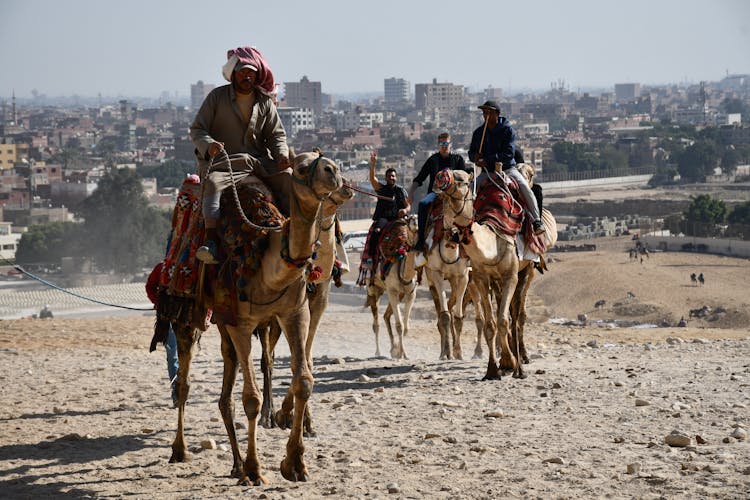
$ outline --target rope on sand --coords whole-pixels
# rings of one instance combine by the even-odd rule
[[[127,306],[108,303],[93,298],[78,294],[69,290],[65,289],[31,273],[22,268],[21,266],[14,264],[4,257],[1,258],[9,265],[13,266],[13,268],[39,282],[54,289],[81,299],[96,303],[101,305],[137,311],[152,311],[154,308],[138,308]]]

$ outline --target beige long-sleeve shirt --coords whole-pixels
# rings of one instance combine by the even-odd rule
[[[269,97],[259,92],[255,93],[255,100],[248,121],[243,120],[243,115],[237,102],[235,91],[231,85],[225,85],[212,90],[202,104],[190,129],[190,137],[196,148],[199,163],[208,161],[208,146],[213,142],[223,142],[228,154],[248,153],[257,158],[278,160],[280,156],[288,156],[288,149],[285,131],[275,106]]]

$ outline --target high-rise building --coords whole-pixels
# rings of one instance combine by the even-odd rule
[[[621,83],[619,84],[615,84],[615,97],[617,102],[621,103],[630,102],[636,100],[640,95],[640,83]]]
[[[411,101],[410,82],[402,78],[391,77],[384,79],[384,103],[387,108],[392,109],[403,106]]]
[[[464,106],[465,96],[465,90],[463,86],[450,83],[439,83],[434,78],[432,83],[415,84],[415,103],[418,110],[432,111],[438,110],[441,117],[451,118],[456,116],[460,108]]]
[[[206,97],[216,86],[209,84],[205,84],[201,79],[196,83],[191,85],[190,93],[191,105],[191,109],[198,110],[202,104]]]
[[[322,101],[321,82],[311,82],[307,76],[303,76],[299,82],[284,82],[284,99],[287,106],[292,107],[312,109],[316,116],[322,115]]]

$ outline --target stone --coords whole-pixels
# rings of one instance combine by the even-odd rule
[[[631,464],[627,464],[627,474],[637,474],[641,471],[641,467],[640,463],[629,463]]]
[[[213,450],[217,449],[217,445],[214,439],[205,439],[207,440],[202,440],[200,444],[202,449],[207,450],[205,449],[209,449]]]
[[[664,438],[664,442],[668,445],[674,447],[686,447],[692,445],[692,438],[685,434],[675,430],[673,431]]]
[[[743,441],[746,440],[748,435],[746,430],[743,428],[738,426],[734,430],[731,435],[731,437],[739,441]]]

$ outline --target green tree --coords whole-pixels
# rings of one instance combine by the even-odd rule
[[[713,170],[718,166],[720,155],[715,143],[706,141],[700,141],[693,144],[677,155],[678,170],[682,178],[692,181],[704,182],[707,176],[713,174]]]
[[[128,169],[118,169],[110,172],[101,179],[97,189],[83,202],[80,214],[84,217],[84,237],[82,254],[91,258],[100,270],[126,273],[137,272],[163,259],[165,242],[170,228],[168,215],[148,206],[140,180],[136,173]]]
[[[691,197],[691,202],[684,214],[684,221],[683,232],[688,235],[697,236],[717,236],[720,232],[720,226],[725,220],[727,213],[727,209],[726,205],[723,201],[704,194],[693,197]]]
[[[30,226],[27,232],[23,233],[16,252],[16,261],[20,264],[41,264],[60,265],[62,257],[77,255],[80,250],[78,246],[81,229],[81,225],[71,222],[54,222],[50,223]]]

